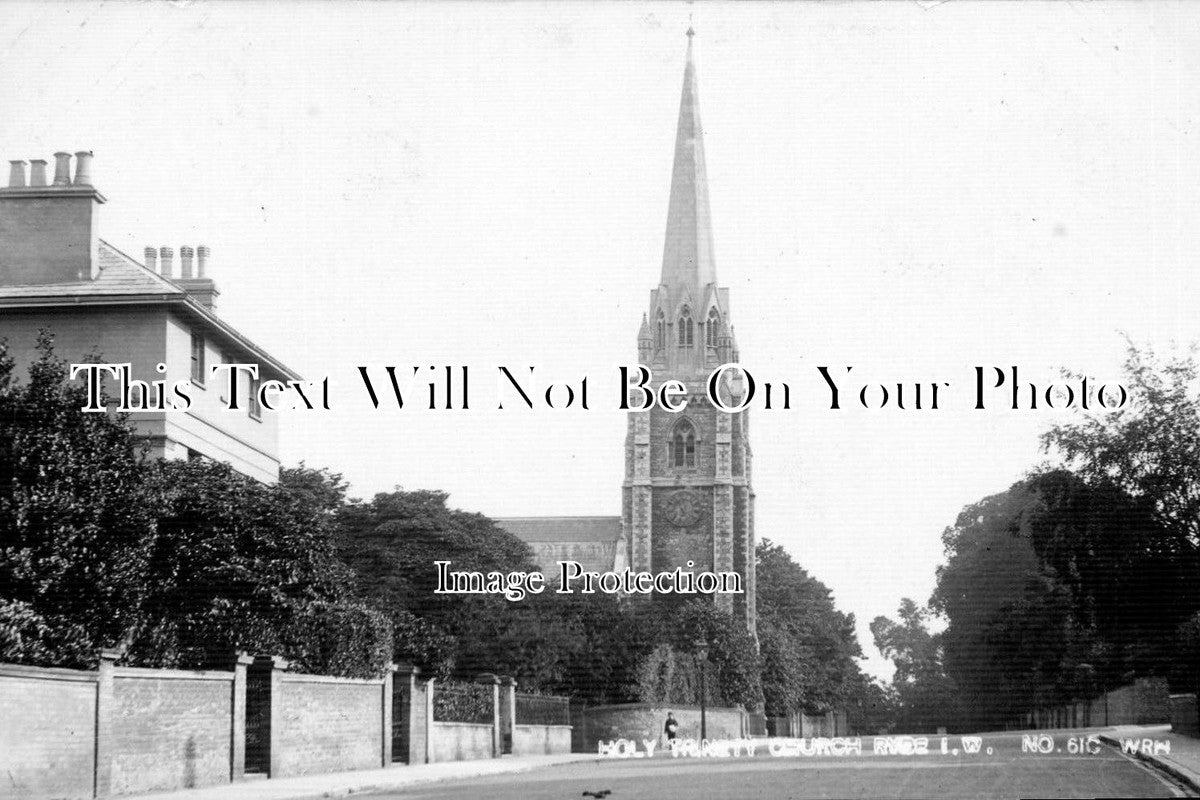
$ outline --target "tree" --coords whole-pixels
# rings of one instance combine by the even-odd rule
[[[513,602],[496,595],[435,594],[437,576],[434,561],[450,561],[452,571],[535,572],[532,551],[521,541],[481,515],[449,508],[441,491],[398,491],[376,495],[370,502],[349,502],[338,514],[338,553],[355,570],[358,593],[393,622],[395,633],[395,656],[439,677],[468,676],[484,671],[513,675],[524,688],[570,694],[593,703],[627,702],[637,697],[637,666],[653,649],[664,629],[657,604],[624,602],[613,594],[559,594],[549,591]]]
[[[637,668],[654,647],[663,624],[659,610],[647,602],[630,602],[625,598],[604,593],[589,594],[575,593],[561,595],[548,590],[545,594],[531,596],[519,603],[514,603],[502,619],[504,641],[499,657],[503,659],[505,650],[510,654],[511,671],[525,687],[572,696],[593,704],[630,702],[637,699]]]
[[[1102,549],[1098,557],[1085,559],[1093,568],[1093,582],[1116,581],[1109,589],[1079,586],[1080,594],[1097,604],[1092,616],[1115,651],[1112,672],[1172,672],[1172,666],[1192,657],[1169,632],[1200,610],[1200,527],[1200,374],[1193,347],[1185,354],[1161,359],[1150,349],[1129,343],[1124,369],[1126,382],[1134,401],[1130,407],[1111,412],[1079,412],[1069,421],[1052,427],[1043,438],[1043,446],[1095,492],[1120,498],[1119,504],[1132,523],[1107,527],[1120,549],[1104,548],[1101,535],[1086,537]],[[1176,677],[1175,684],[1185,690],[1191,681]],[[1066,548],[1078,558],[1080,549]]]
[[[1071,421],[1053,426],[1043,437],[1043,448],[1062,457],[1063,464],[1093,486],[1115,485],[1134,498],[1146,498],[1169,537],[1164,543],[1183,557],[1194,557],[1195,547],[1200,541],[1200,375],[1192,349],[1186,355],[1160,360],[1150,348],[1139,348],[1130,341],[1124,366],[1125,379],[1133,401],[1129,407],[1114,411],[1081,411]]]
[[[888,683],[868,678],[865,674],[860,673],[853,682],[846,705],[847,721],[851,732],[863,735],[879,735],[888,733],[896,727],[900,711],[899,701],[895,689]]]
[[[452,570],[491,572],[536,571],[531,552],[524,543],[483,516],[446,507],[447,494],[429,490],[378,493],[370,502],[349,502],[338,514],[337,553],[355,573],[359,593],[373,607],[390,618],[398,629],[409,628],[397,641],[428,650],[397,652],[396,657],[409,660],[426,670],[435,669],[445,673],[450,664],[464,675],[511,666],[511,641],[503,641],[521,613],[505,598],[495,595],[436,594],[437,578],[436,561],[450,561]],[[430,628],[413,625],[414,616]],[[447,659],[446,647],[453,649],[453,656]]]
[[[1073,629],[1087,640],[1091,651],[1080,654],[1085,662],[1100,667],[1102,684],[1113,685],[1123,674],[1166,674],[1175,659],[1171,641],[1173,632],[1199,604],[1195,576],[1199,568],[1192,552],[1178,550],[1148,496],[1134,497],[1111,482],[1095,484],[1063,469],[1033,476],[1023,483],[1037,498],[1021,523],[1043,568],[1049,570],[1069,598]],[[1073,671],[1075,664],[1063,664],[1063,672]]]
[[[219,463],[195,460],[158,462],[150,467],[149,480],[157,496],[158,522],[148,561],[149,591],[144,601],[145,626],[131,643],[130,656],[139,662],[174,667],[219,664],[235,649],[284,655],[305,670],[357,676],[375,675],[392,656],[391,623],[378,612],[358,604],[351,592],[352,574],[335,555],[334,510],[341,497],[340,476],[304,467],[282,471],[278,484],[264,485]]]
[[[144,462],[145,451],[124,415],[84,413],[85,389],[68,384],[66,364],[54,356],[51,336],[42,332],[27,384],[19,382],[6,346],[0,343],[0,529],[6,532],[0,551],[0,660],[52,666],[89,666],[101,647],[121,647],[132,664],[193,668],[227,662],[234,648],[285,655],[305,670],[346,675],[375,674],[391,656],[391,630],[387,620],[349,595],[350,573],[335,556],[331,531],[346,488],[339,475],[303,467],[282,471],[278,484],[267,486],[213,462]]]
[[[1040,495],[1028,483],[1020,482],[1006,491],[967,506],[942,536],[948,563],[938,568],[932,608],[946,617],[949,625],[942,636],[945,669],[959,686],[971,728],[995,728],[1035,706],[1059,702],[1058,684],[1065,662],[1083,660],[1088,647],[1072,621],[1070,595],[1052,568],[1041,560],[1029,534],[1029,521],[1041,508]]]
[[[819,713],[844,706],[861,674],[856,659],[863,655],[856,637],[854,617],[836,610],[829,588],[806,572],[782,547],[764,539],[757,547],[758,634],[762,661],[762,686],[767,713],[783,715],[806,712]]]
[[[53,354],[53,338],[44,331],[39,335],[36,361],[30,366],[28,382],[20,383],[6,345],[0,342],[0,530],[5,531],[0,553],[0,660],[47,665],[81,667],[94,663],[96,650],[126,641],[139,624],[139,612],[148,587],[144,574],[155,523],[143,476],[140,447],[124,417],[80,412],[87,401],[83,389],[67,384],[67,365]]]
[[[1151,503],[1144,497],[1133,497],[1111,482],[1095,485],[1065,470],[1051,470],[1015,483],[1009,490],[966,507],[943,537],[948,562],[938,569],[938,585],[930,603],[950,621],[943,639],[947,671],[958,683],[978,725],[998,725],[1032,708],[1083,699],[1100,686],[1116,687],[1128,674],[1167,674],[1174,657],[1171,647],[1172,633],[1185,617],[1194,574],[1180,561]]]
[[[653,649],[637,664],[638,700],[645,702],[665,702],[681,704],[699,703],[701,686],[700,671],[704,671],[705,702],[716,705],[741,705],[748,708],[759,708],[763,702],[759,660],[753,638],[742,623],[707,599],[696,599],[676,607],[672,613],[654,623],[649,615],[655,611],[651,603],[638,602],[643,609],[641,642],[653,642]],[[697,641],[706,642],[707,650],[704,660],[698,659]]]
[[[897,709],[897,729],[902,732],[931,732],[940,727],[955,728],[960,726],[962,714],[956,683],[946,674],[940,636],[929,632],[927,625],[928,610],[918,607],[910,598],[904,598],[899,608],[899,622],[883,616],[875,617],[870,626],[876,646],[884,656],[895,663],[894,687]]]

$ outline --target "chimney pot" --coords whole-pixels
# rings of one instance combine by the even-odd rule
[[[47,161],[43,159],[34,159],[29,162],[31,168],[29,185],[32,187],[45,187],[47,184]]]
[[[161,264],[161,274],[167,277],[173,277],[173,249],[169,247],[161,247],[159,251]]]
[[[26,175],[25,166],[26,162],[23,160],[10,160],[10,167],[9,188],[22,188],[26,186]]]
[[[76,159],[76,170],[74,184],[80,186],[92,186],[91,167],[91,163],[93,155],[92,151],[79,151],[75,153]]]
[[[53,185],[58,187],[71,185],[70,166],[71,153],[61,151],[54,154],[56,161]]]
[[[194,252],[192,247],[183,245],[180,249],[181,273],[181,277],[185,279],[189,279],[193,277],[193,258]]]
[[[153,271],[158,272],[158,252],[156,247],[144,247],[144,254],[145,266]]]
[[[199,278],[207,278],[207,265],[211,252],[210,248],[205,245],[199,245],[196,250],[197,262],[196,276]]]

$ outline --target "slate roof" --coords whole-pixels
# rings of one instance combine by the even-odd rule
[[[543,542],[593,542],[615,543],[621,536],[621,516],[564,516],[562,517],[539,517],[499,518],[494,520],[497,525],[528,543]]]
[[[106,242],[100,240],[98,250],[100,270],[97,279],[57,284],[47,284],[12,286],[0,286],[0,299],[11,298],[31,298],[40,297],[55,298],[81,296],[112,296],[131,295],[136,296],[157,295],[182,299],[186,294],[182,288],[145,267]]]
[[[99,273],[95,279],[65,283],[12,286],[0,286],[0,307],[36,307],[99,304],[170,303],[218,333],[254,354],[260,364],[270,367],[285,378],[299,380],[300,376],[266,352],[214,313],[192,300],[181,286],[148,268],[101,239],[98,246]]]

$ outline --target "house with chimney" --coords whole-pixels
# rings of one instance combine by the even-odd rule
[[[99,237],[99,212],[106,199],[91,182],[92,152],[56,153],[53,178],[48,180],[46,160],[11,160],[9,186],[0,189],[0,335],[19,368],[34,361],[39,330],[53,333],[56,355],[74,364],[97,358],[107,363],[129,363],[131,376],[141,381],[189,382],[190,407],[185,410],[136,411],[130,420],[155,457],[172,459],[207,458],[227,463],[238,471],[266,483],[279,479],[278,418],[257,404],[257,382],[300,380],[297,374],[215,313],[216,286],[209,274],[211,251],[205,246],[179,248],[178,267],[171,247],[146,247],[142,263]],[[231,410],[223,371],[213,376],[213,364],[257,364],[259,380],[239,387],[238,410]]]

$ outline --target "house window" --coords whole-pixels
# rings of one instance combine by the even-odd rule
[[[678,343],[681,348],[689,348],[693,346],[694,340],[693,322],[690,316],[690,312],[685,306],[679,319],[678,336]]]
[[[717,309],[710,309],[706,323],[706,347],[718,347],[718,334],[720,323],[720,318]]]
[[[248,402],[248,413],[251,418],[257,420],[261,420],[262,410],[259,400],[260,378],[252,378],[250,382],[250,392]]]
[[[695,468],[695,458],[696,436],[694,427],[688,420],[682,420],[675,428],[668,445],[668,458],[670,466],[678,468]]]
[[[191,380],[200,386],[204,386],[205,364],[205,344],[203,336],[201,334],[193,332],[191,336]]]
[[[655,336],[655,350],[664,350],[667,338],[666,331],[666,325],[665,316],[661,308],[657,313],[656,317]]]

